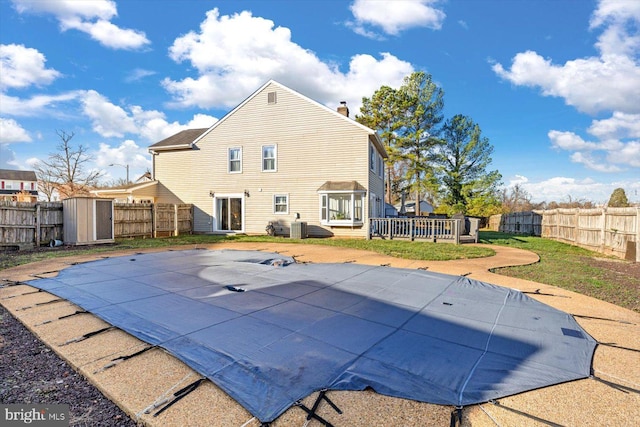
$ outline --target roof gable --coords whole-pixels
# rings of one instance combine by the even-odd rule
[[[183,149],[191,149],[200,140],[227,120],[248,103],[270,86],[274,86],[285,91],[306,102],[314,105],[320,108],[351,125],[359,128],[368,133],[371,141],[384,158],[388,157],[385,148],[376,131],[361,124],[336,111],[274,80],[269,80],[233,109],[226,114],[209,128],[199,129],[188,129],[180,132],[154,144],[149,147],[149,151],[163,151]]]
[[[343,120],[350,125],[355,126],[368,133],[379,151],[386,159],[387,153],[375,130],[369,128],[322,104],[274,80],[269,80],[238,105],[210,127],[203,132],[192,141],[195,145],[199,140],[203,138],[212,131],[221,125],[261,93],[271,86],[275,86],[279,89],[283,90],[305,102],[312,104],[333,115],[340,120]],[[151,147],[155,148],[160,142]]]

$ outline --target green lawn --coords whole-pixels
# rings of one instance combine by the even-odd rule
[[[640,312],[640,279],[623,268],[623,272],[618,271],[626,263],[577,247],[543,238],[482,231],[480,235],[480,243],[510,246],[533,251],[539,255],[541,261],[533,265],[495,269],[495,273],[531,280],[564,288],[598,298]],[[158,248],[181,245],[206,245],[225,241],[291,243],[335,246],[366,250],[407,259],[438,260],[468,259],[494,255],[492,248],[416,241],[345,239],[308,239],[296,240],[280,237],[258,236],[238,236],[186,235],[177,237],[158,239],[118,239],[115,244],[68,248],[42,248],[32,251],[0,253],[0,269],[38,261],[54,257],[73,256],[90,253],[102,253],[123,249]]]
[[[538,237],[521,236],[495,232],[480,232],[480,242],[514,247],[529,250],[538,254],[541,262],[532,265],[493,269],[495,273],[525,279],[556,286],[597,298],[640,312],[640,278],[637,273],[640,269],[632,263],[564,243]]]

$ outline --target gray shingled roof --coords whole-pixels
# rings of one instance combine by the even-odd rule
[[[23,181],[37,181],[37,177],[35,171],[14,170],[4,169],[0,169],[0,178],[8,180]]]
[[[159,149],[176,148],[189,148],[192,142],[194,141],[205,132],[209,128],[204,128],[200,129],[190,129],[184,130],[178,133],[156,143],[148,147],[155,150]]]

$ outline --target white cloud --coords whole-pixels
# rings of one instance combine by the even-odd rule
[[[640,155],[637,148],[640,135],[640,60],[640,1],[601,0],[591,17],[590,29],[602,31],[595,46],[599,52],[598,56],[570,60],[561,65],[553,64],[552,60],[532,51],[521,52],[514,56],[510,69],[505,69],[500,63],[494,63],[492,68],[497,75],[518,86],[538,87],[543,95],[563,98],[566,104],[573,106],[578,110],[592,115],[603,112],[610,112],[611,117],[593,121],[587,132],[595,137],[595,141],[587,141],[574,132],[551,130],[548,135],[554,148],[569,151],[571,160],[593,170],[601,172],[617,172],[630,168],[636,168],[640,163]]]
[[[403,1],[365,0],[355,0],[350,7],[356,21],[350,25],[358,34],[369,36],[373,34],[364,27],[368,25],[381,28],[387,34],[397,36],[400,32],[417,27],[423,27],[440,30],[446,16],[444,12],[436,7],[438,0],[407,0]]]
[[[384,84],[397,87],[402,83],[402,79],[413,71],[412,65],[387,53],[381,54],[381,60],[369,55],[352,56],[347,73],[341,72],[336,65],[324,63],[312,52],[292,42],[290,29],[275,26],[274,22],[260,17],[255,17],[247,11],[232,15],[220,15],[217,8],[209,11],[198,32],[193,31],[176,39],[170,49],[169,55],[176,62],[188,61],[198,72],[198,76],[176,81],[167,78],[162,82],[165,89],[174,96],[173,106],[186,107],[197,106],[201,108],[220,107],[234,107],[257,88],[269,80],[274,79],[299,91],[320,102],[337,104],[343,100],[348,102],[352,111],[358,111],[362,96],[367,96]]]
[[[573,162],[582,164],[589,169],[606,173],[619,172],[625,169],[640,167],[640,114],[628,114],[616,112],[611,118],[593,121],[587,132],[600,140],[595,142],[586,141],[578,135],[572,132],[551,130],[548,135],[554,148],[572,152],[570,157]]]
[[[597,149],[597,144],[585,141],[579,136],[572,132],[564,132],[552,130],[547,134],[552,142],[553,147],[571,151],[577,151]]]
[[[152,168],[152,163],[146,146],[141,148],[135,141],[128,139],[120,143],[120,145],[113,147],[105,143],[100,143],[97,152],[94,156],[96,166],[101,169],[105,169],[109,176],[126,176],[126,166],[129,165],[129,177],[132,182],[146,170]]]
[[[125,82],[130,83],[139,81],[147,77],[157,74],[155,71],[148,70],[139,68],[137,68],[132,71],[129,74],[125,79]]]
[[[608,163],[605,159],[594,154],[590,152],[574,152],[570,157],[571,161],[575,163],[583,164],[587,168],[596,172],[611,173],[621,172],[623,170],[621,168],[615,165]]]
[[[64,93],[57,95],[37,95],[24,99],[6,95],[0,92],[0,114],[15,116],[31,117],[40,115],[65,116],[63,112],[57,108],[60,104],[74,101],[81,97],[84,91],[73,91]]]
[[[197,127],[208,127],[215,123],[216,118],[203,114],[196,114],[188,124],[181,124],[175,121],[170,123],[163,112],[155,110],[144,110],[141,106],[133,105],[122,107],[114,104],[102,95],[94,91],[87,91],[82,100],[83,113],[92,120],[93,130],[100,135],[107,138],[115,137],[121,138],[128,134],[141,136],[146,141],[154,143],[185,129]]]
[[[127,133],[133,133],[137,130],[132,118],[128,116],[127,112],[122,108],[109,102],[105,97],[94,91],[87,91],[81,102],[84,114],[92,120],[93,130],[100,135],[104,137],[122,137]]]
[[[640,22],[640,3],[636,1],[632,0],[623,1],[619,0],[601,0],[596,10],[591,17],[590,26],[591,30],[605,26],[605,28],[596,45],[603,55],[622,55],[631,56],[639,50],[640,46],[640,36],[637,34],[633,35],[628,32],[632,27]],[[630,27],[626,26],[630,23]]]
[[[32,48],[28,48],[23,45],[9,44],[2,44],[0,47],[0,70],[2,70],[2,77],[0,80],[0,90],[25,88],[33,85],[40,86],[48,85],[62,75],[54,69],[46,69],[45,64],[46,60],[44,55],[37,50]]]
[[[625,164],[636,168],[640,168],[640,141],[632,141],[625,144],[621,149],[617,150],[610,151],[608,154],[608,158],[609,162],[620,164]],[[640,178],[638,180],[640,183]]]
[[[589,133],[601,139],[609,139],[613,138],[617,139],[622,138],[640,138],[640,114],[628,114],[620,112],[614,112],[611,118],[600,120],[594,120],[588,130]]]
[[[0,143],[0,169],[19,169],[19,168],[15,160],[15,153],[9,148],[9,144]]]
[[[515,55],[510,69],[506,70],[501,64],[493,64],[493,71],[505,80],[520,86],[539,87],[544,95],[564,98],[565,102],[580,111],[592,114],[602,111],[621,111],[631,113],[640,113],[640,103],[635,101],[640,98],[640,66],[633,58],[617,55],[611,55],[606,57],[579,59],[568,61],[563,65],[554,65],[550,59],[546,59],[532,50]]]
[[[56,17],[62,31],[74,29],[85,33],[107,48],[132,50],[142,48],[150,43],[144,32],[130,29],[123,29],[109,21],[117,16],[117,9],[115,1],[105,0],[12,0],[16,10],[20,13],[50,14]]]
[[[493,71],[504,79],[521,86],[539,87],[544,96],[552,96],[564,98],[565,102],[579,110],[591,114],[604,111],[616,111],[635,114],[640,113],[640,104],[635,100],[640,99],[640,67],[638,55],[640,48],[640,1],[601,0],[591,17],[590,26],[591,30],[602,30],[595,47],[600,51],[598,56],[570,60],[562,65],[553,64],[551,59],[545,58],[533,51],[520,52],[514,57],[510,68],[506,69],[500,64],[493,64]]]
[[[532,201],[536,203],[543,202],[566,202],[572,200],[582,200],[591,201],[597,203],[605,203],[609,198],[614,189],[619,188],[624,188],[628,195],[633,191],[640,189],[640,182],[627,181],[597,182],[591,178],[579,179],[567,177],[554,177],[538,181],[534,181],[523,176],[517,175],[508,182],[508,188],[518,184],[532,196]]]
[[[23,128],[14,120],[0,117],[0,144],[10,143],[25,142],[29,142],[32,140],[27,131]]]

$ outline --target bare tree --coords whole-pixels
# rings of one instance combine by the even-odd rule
[[[38,178],[38,190],[39,194],[43,194],[48,202],[52,201],[56,191],[57,185],[54,179],[54,175],[51,169],[47,165],[40,161],[34,166],[34,168]]]
[[[504,189],[502,196],[502,209],[504,213],[519,212],[530,211],[533,207],[531,200],[531,196],[519,183],[508,189]]]
[[[74,196],[80,194],[86,194],[89,188],[93,187],[97,184],[103,173],[98,170],[86,170],[88,162],[92,161],[92,157],[88,153],[88,148],[82,145],[75,146],[71,143],[74,133],[68,133],[64,131],[55,131],[61,140],[57,147],[57,152],[50,154],[48,160],[41,160],[39,164],[36,168],[40,180],[51,184],[60,194],[61,198]],[[48,197],[51,197],[52,189]],[[44,187],[49,187],[46,183]]]

